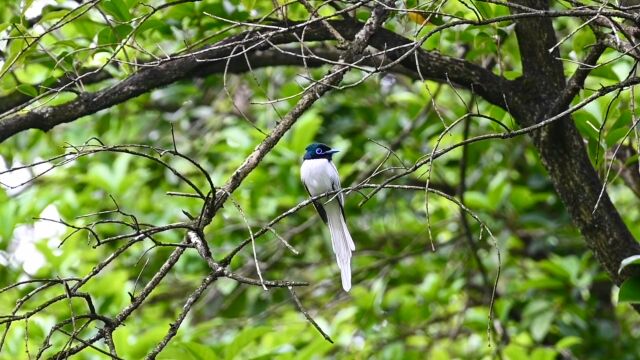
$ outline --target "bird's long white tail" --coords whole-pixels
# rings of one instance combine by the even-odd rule
[[[337,200],[332,201],[323,205],[327,215],[327,220],[332,242],[332,247],[335,254],[338,266],[341,272],[342,287],[345,291],[349,291],[351,287],[351,261],[352,253],[355,249],[355,245],[348,230],[346,223]]]

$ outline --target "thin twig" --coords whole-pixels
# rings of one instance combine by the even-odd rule
[[[297,308],[303,315],[312,326],[317,329],[318,332],[322,335],[324,339],[330,343],[334,343],[330,336],[324,331],[322,329],[303,307],[293,288],[291,287],[287,287],[295,304]]]

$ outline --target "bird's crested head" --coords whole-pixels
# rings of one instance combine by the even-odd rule
[[[313,143],[306,147],[306,152],[303,158],[304,160],[313,159],[320,159],[325,158],[323,159],[331,160],[334,153],[340,151],[331,148],[325,144],[321,143]]]

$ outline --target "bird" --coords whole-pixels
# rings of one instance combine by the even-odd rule
[[[313,204],[324,223],[328,225],[332,242],[332,246],[341,275],[342,288],[347,292],[351,289],[351,263],[352,253],[355,249],[355,245],[347,227],[344,210],[344,197],[342,192],[327,196],[325,200],[313,200]],[[306,147],[301,167],[301,180],[308,194],[313,197],[330,191],[341,191],[339,172],[332,161],[332,155],[340,151],[321,143],[313,143]]]

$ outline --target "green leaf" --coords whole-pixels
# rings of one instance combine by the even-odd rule
[[[542,341],[548,332],[555,316],[555,312],[551,310],[542,313],[536,316],[533,320],[530,328],[532,337],[537,341]]]
[[[17,211],[18,207],[16,202],[9,202],[3,199],[3,204],[0,208],[0,217],[3,219],[0,222],[0,249],[5,249],[9,244],[13,234],[14,229],[16,225],[15,220],[15,214]]]
[[[537,348],[531,353],[530,358],[532,360],[552,360],[556,359],[557,353],[558,352],[554,349],[550,348]]]
[[[582,343],[582,339],[576,336],[567,336],[558,341],[555,346],[557,350],[563,350]]]
[[[396,91],[389,95],[387,100],[395,104],[402,106],[410,106],[412,105],[420,107],[424,105],[425,102],[423,98],[417,94],[413,92],[405,91]]]
[[[326,341],[324,338],[317,336],[314,341],[296,353],[296,359],[303,360],[307,360],[316,359],[320,357],[331,349],[333,345]]]
[[[38,91],[34,86],[27,84],[21,84],[16,87],[18,91],[24,94],[32,97],[36,97],[38,95]]]
[[[528,351],[523,347],[512,343],[507,346],[504,350],[504,356],[505,360],[529,360]]]
[[[52,69],[55,63],[51,62],[51,66],[47,66],[42,63],[38,63],[30,61],[24,66],[18,68],[14,73],[19,82],[24,84],[37,85],[43,82],[46,78],[50,76]]]
[[[482,18],[489,18],[493,17],[493,7],[489,4],[488,4],[481,2],[478,1],[474,2],[475,7],[478,11],[480,14]]]
[[[68,36],[68,37],[81,35],[88,39],[92,38],[98,32],[105,27],[93,21],[81,18],[67,25],[62,28],[62,32]]]
[[[618,75],[614,72],[612,68],[607,66],[599,66],[601,67],[597,67],[590,72],[590,75],[593,76],[599,77],[604,79],[616,81],[620,81]]]
[[[630,111],[624,111],[626,112],[622,112],[611,127],[611,129],[615,129],[622,128],[629,129],[633,122],[632,115]]]
[[[587,48],[596,43],[596,39],[592,32],[588,31],[578,32],[575,36],[572,44],[575,51],[579,54],[588,49]]]
[[[469,207],[473,209],[478,209],[493,210],[497,204],[491,203],[488,198],[484,193],[477,191],[467,191],[465,194],[465,199]]]
[[[623,282],[621,286],[620,285],[620,290],[618,296],[618,302],[621,303],[629,302],[630,303],[640,303],[640,277],[631,277]]]
[[[606,136],[606,143],[608,147],[611,147],[616,144],[628,134],[631,133],[628,128],[617,128],[619,129],[614,129],[608,132]]]
[[[189,342],[185,343],[173,343],[157,357],[165,360],[176,359],[199,360],[212,360],[219,359],[219,357],[214,350],[207,346],[194,342]]]
[[[5,54],[5,61],[1,70],[0,71],[0,78],[13,66],[19,65],[21,59],[25,53],[25,50],[28,46],[28,42],[21,38],[17,38],[12,40],[11,40],[8,48]]]
[[[99,45],[110,45],[114,47],[122,40],[124,40],[132,29],[132,27],[125,24],[116,26],[115,28],[105,28],[100,31],[97,36],[97,40]]]
[[[236,335],[234,341],[227,346],[227,350],[225,356],[225,360],[230,360],[235,359],[238,354],[249,344],[264,334],[268,333],[272,331],[272,329],[268,327],[248,327]]]
[[[40,21],[43,22],[53,20],[57,20],[63,17],[68,14],[70,10],[65,9],[63,10],[59,10],[46,12],[42,17]]]
[[[527,305],[523,311],[523,316],[531,320],[529,327],[533,339],[539,342],[542,341],[548,332],[555,316],[556,315],[554,310],[549,302],[542,300],[535,300]]]
[[[585,111],[576,111],[574,115],[575,124],[582,134],[597,142],[599,137],[598,132],[599,125],[598,121],[593,114],[589,113]]]
[[[145,21],[142,24],[136,28],[136,34],[140,34],[145,32],[146,31],[168,27],[166,23],[157,19],[149,19]]]
[[[480,32],[477,36],[474,37],[474,50],[480,50],[479,54],[480,53],[492,53],[497,51],[497,47],[495,39],[490,35],[484,32]]]
[[[516,287],[524,291],[528,290],[541,289],[561,289],[566,286],[566,283],[562,281],[548,277],[540,277],[542,278],[530,279],[522,282]]]
[[[127,38],[127,37],[133,29],[130,25],[126,24],[120,24],[115,27],[114,30],[115,35],[118,39],[119,40],[123,40]]]
[[[122,0],[106,0],[101,3],[101,7],[110,15],[121,21],[128,21],[131,19],[131,15],[127,6]]]
[[[534,195],[529,188],[523,186],[519,186],[512,189],[510,198],[512,205],[519,211],[524,211],[532,207],[536,202],[536,200],[533,195]]]
[[[539,263],[540,268],[551,274],[553,279],[569,282],[576,280],[578,278],[580,270],[580,262],[578,258],[574,256],[567,256],[563,257],[552,255],[548,260],[544,260]]]
[[[256,3],[257,0],[242,0],[242,4],[243,4],[246,10],[250,11],[255,7]]]

